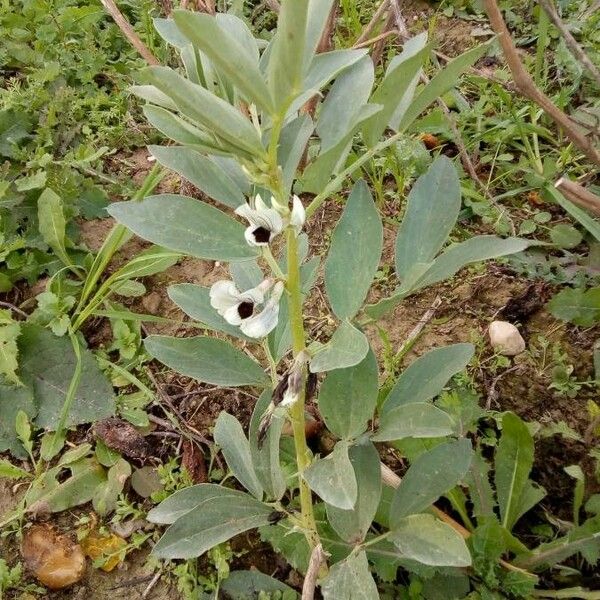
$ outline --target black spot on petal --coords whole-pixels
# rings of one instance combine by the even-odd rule
[[[271,238],[271,231],[263,227],[258,227],[253,230],[253,235],[257,243],[269,243]]]
[[[244,319],[248,318],[253,315],[254,308],[254,304],[251,302],[243,302],[238,305],[238,313],[240,318]]]

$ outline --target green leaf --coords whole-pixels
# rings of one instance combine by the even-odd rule
[[[230,273],[238,289],[243,290],[251,289],[259,285],[261,281],[263,281],[265,277],[263,272],[256,260],[247,260],[245,261],[230,263],[229,268]]]
[[[412,463],[394,494],[390,511],[390,521],[392,530],[402,518],[415,513],[421,512],[430,506],[441,496],[447,492],[460,482],[468,471],[473,454],[471,443],[468,439],[461,439],[453,442],[441,444],[422,454]]]
[[[281,132],[278,149],[278,161],[282,169],[284,186],[286,193],[289,193],[296,175],[298,166],[306,148],[310,137],[314,129],[314,125],[312,120],[308,114],[302,114],[285,125]]]
[[[39,197],[37,202],[38,210],[39,229],[43,239],[56,254],[65,265],[70,265],[71,261],[67,254],[65,244],[65,233],[66,223],[63,211],[63,204],[61,198],[51,188],[46,188]]]
[[[415,560],[423,564],[433,566],[466,567],[471,565],[471,557],[467,546],[462,536],[449,525],[436,519],[430,514],[415,514],[400,519],[395,525],[389,538],[400,551],[404,557]]]
[[[175,264],[181,257],[182,254],[161,248],[152,247],[142,252],[128,261],[113,274],[112,279],[120,281],[142,277],[150,276],[164,271]]]
[[[586,229],[596,240],[600,242],[600,222],[591,216],[584,210],[574,204],[566,198],[553,186],[547,185],[544,189],[545,194],[547,195],[558,204],[570,215],[582,225],[586,228]]]
[[[417,117],[439,97],[444,95],[448,91],[457,84],[460,75],[464,72],[482,56],[486,53],[493,40],[471,49],[449,62],[444,69],[440,71],[425,85],[420,93],[413,99],[405,113],[399,125],[399,130],[403,130],[409,127]]]
[[[12,464],[8,460],[0,459],[0,478],[17,479],[30,478],[34,476],[32,474]]]
[[[247,51],[226,29],[221,26],[215,17],[206,13],[194,12],[183,10],[174,10],[172,14],[175,22],[180,31],[192,42],[195,47],[205,53],[222,74],[237,87],[248,100],[268,112],[272,112],[273,106],[269,90],[258,67],[258,63],[250,55]]]
[[[600,321],[600,287],[591,288],[586,290],[576,286],[576,288],[566,288],[562,290],[551,299],[547,306],[554,317],[562,320],[571,322],[578,326],[587,327],[591,327]]]
[[[330,340],[312,359],[310,363],[310,370],[314,373],[340,369],[353,366],[359,363],[366,355],[369,349],[369,344],[366,336],[347,321],[342,322]]]
[[[350,510],[354,507],[357,499],[357,482],[348,453],[348,443],[344,441],[338,441],[332,452],[325,458],[315,460],[304,473],[304,478],[312,490],[328,504],[338,508]]]
[[[267,597],[278,598],[282,600],[298,600],[299,596],[297,592],[287,585],[255,569],[246,571],[232,571],[221,585],[220,589],[228,600],[249,600],[253,598],[259,598],[264,594],[272,593]]]
[[[334,313],[341,319],[352,319],[361,307],[366,297],[379,264],[383,242],[383,228],[379,214],[374,204],[368,187],[364,180],[359,180],[354,186],[348,199],[342,215],[332,234],[331,246],[325,264],[325,289]]]
[[[306,26],[306,38],[304,50],[304,63],[305,69],[310,64],[316,52],[327,22],[333,4],[333,0],[309,0],[308,6]]]
[[[324,600],[364,600],[376,600],[380,597],[374,580],[370,572],[367,557],[363,550],[355,554],[352,554],[344,560],[335,564],[321,584],[321,589]]]
[[[374,353],[370,350],[364,359],[359,363],[351,367],[333,370],[328,373],[321,385],[318,397],[319,411],[326,424],[328,429],[338,437],[344,439],[352,439],[365,432],[369,421],[373,416],[377,401],[378,393],[378,367]]]
[[[397,407],[405,404],[426,402],[439,394],[452,376],[462,371],[470,361],[476,349],[471,343],[462,343],[433,349],[417,359],[407,368],[403,371],[385,400],[382,409],[383,415]]]
[[[390,125],[394,114],[398,112],[400,105],[410,105],[422,66],[431,52],[431,45],[425,45],[427,38],[427,34],[422,34],[407,41],[402,52],[391,61],[384,78],[371,97],[370,103],[382,105],[383,109],[366,122],[363,128],[364,139],[368,147],[374,146],[379,140],[388,125]],[[396,126],[400,121],[399,117],[394,119]]]
[[[92,502],[94,509],[99,515],[104,516],[112,512],[116,509],[119,496],[123,491],[126,481],[131,475],[132,470],[130,464],[125,460],[120,458],[115,464],[108,469],[106,482],[104,482],[97,487],[92,498]]]
[[[199,556],[213,547],[243,532],[268,524],[273,511],[271,507],[258,501],[248,494],[209,484],[201,484],[211,486],[210,494],[193,508],[179,517],[167,530],[153,549],[153,554],[160,558],[191,558]],[[203,486],[194,486],[199,489]],[[174,494],[167,502],[175,496]]]
[[[229,468],[238,481],[254,496],[261,501],[263,494],[263,489],[254,469],[249,442],[239,421],[233,416],[224,411],[219,414],[214,428],[213,435],[216,444],[220,447]]]
[[[525,423],[514,413],[506,412],[502,420],[502,435],[495,454],[495,483],[502,524],[506,529],[510,531],[519,517],[521,496],[528,490],[529,474],[533,465],[534,451],[534,441]]]
[[[202,323],[212,330],[217,331],[221,331],[237,338],[252,342],[256,342],[256,340],[248,337],[241,333],[240,328],[230,324],[214,310],[210,303],[210,288],[193,284],[182,283],[169,286],[167,289],[168,297],[189,316],[193,319]]]
[[[330,524],[342,539],[353,545],[359,543],[364,540],[378,508],[381,495],[381,480],[379,455],[374,445],[367,440],[363,440],[358,444],[351,446],[349,450],[349,456],[355,475],[357,483],[357,498],[353,509],[347,510],[341,509],[331,505],[327,505],[327,514]]]
[[[393,409],[386,411],[381,418],[379,428],[371,439],[378,442],[398,440],[406,437],[420,438],[443,437],[452,433],[454,423],[447,413],[432,405],[424,402],[402,404]]]
[[[228,103],[200,86],[189,81],[168,67],[153,66],[145,68],[142,74],[143,78],[171,98],[181,113],[188,118],[202,126],[206,131],[214,134],[223,140],[227,147],[247,153],[252,156],[263,156],[264,150],[258,132],[250,122],[236,109]]]
[[[36,419],[36,426],[51,430],[58,425],[60,415],[77,363],[77,359],[69,338],[55,336],[48,330],[35,324],[22,324],[22,334],[18,342],[21,355],[20,368],[22,381],[32,389],[38,412]],[[66,423],[67,427],[100,420],[113,415],[115,411],[115,400],[111,384],[101,371],[93,354],[85,348],[81,348],[82,369],[80,378]]]
[[[151,109],[161,107],[159,108],[168,110],[164,112],[172,111],[176,111],[177,107],[173,101],[165,94],[153,85],[134,85],[129,87],[129,91],[138,97],[156,106],[146,106]],[[205,136],[200,131],[199,133],[200,137]]]
[[[145,347],[149,354],[178,372],[203,382],[224,386],[266,385],[268,378],[259,364],[252,360],[248,356],[225,341],[214,338],[201,336],[188,338],[178,338],[166,336],[152,335],[145,339]]]
[[[227,261],[243,260],[257,256],[258,251],[247,244],[244,237],[244,226],[221,211],[199,200],[174,194],[147,196],[144,200],[113,203],[108,208],[109,214],[140,237],[171,250],[202,258]]]
[[[184,146],[149,146],[148,149],[160,164],[176,172],[208,196],[213,199],[231,208],[236,208],[245,203],[243,192],[229,175],[214,159],[214,157],[205,156],[193,148]]]
[[[364,56],[346,70],[335,80],[321,105],[316,130],[321,140],[321,154],[332,148],[345,139],[349,132],[353,130],[362,107],[367,103],[374,81],[374,69],[372,59],[368,56]]]
[[[6,382],[15,385],[20,385],[21,382],[17,374],[18,364],[18,348],[17,341],[21,331],[21,326],[19,322],[13,320],[9,311],[0,310],[0,375],[4,378]]]
[[[406,212],[397,234],[395,249],[395,258],[397,275],[402,281],[406,278],[413,265],[420,263],[424,264],[431,263],[445,243],[456,222],[461,204],[460,182],[454,165],[448,158],[441,156],[434,161],[425,174],[419,177],[408,195]]]
[[[273,41],[268,64],[268,83],[276,109],[280,111],[302,91],[302,85],[305,67],[303,56],[305,51],[307,19],[309,4],[309,0],[283,1],[279,14],[277,28]]]
[[[60,512],[88,502],[92,499],[99,485],[103,484],[106,480],[105,470],[97,462],[94,458],[85,458],[76,462],[65,465],[59,465],[47,471],[35,480],[25,496],[27,511],[34,514],[52,512]],[[70,476],[64,480],[64,469],[70,470]]]
[[[574,248],[580,244],[583,238],[582,234],[574,227],[567,224],[562,223],[554,226],[550,229],[550,237],[553,243],[561,248],[570,249]]]
[[[274,413],[269,429],[263,442],[259,449],[257,438],[260,422],[271,401],[271,390],[266,389],[260,396],[255,406],[250,423],[249,436],[252,461],[256,474],[268,498],[276,501],[282,498],[286,490],[286,481],[280,463],[280,437],[286,419],[282,416]]]

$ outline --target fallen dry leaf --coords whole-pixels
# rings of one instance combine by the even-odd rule
[[[94,426],[94,433],[97,438],[100,438],[109,449],[117,451],[123,455],[132,458],[144,458],[148,453],[148,443],[141,433],[132,425],[128,422],[118,418],[111,417],[98,422]]]
[[[100,568],[106,572],[110,572],[123,561],[124,553],[119,552],[127,546],[127,542],[122,538],[115,534],[102,535],[93,530],[88,536],[81,541],[81,546],[85,555],[94,561],[99,559],[103,559]]]
[[[62,589],[75,583],[82,578],[85,570],[85,558],[81,546],[75,543],[67,536],[61,535],[49,524],[41,524],[32,526],[24,535],[21,547],[21,552],[27,567],[42,584],[53,590]]]
[[[186,469],[193,483],[197,484],[206,483],[208,479],[204,455],[200,447],[189,440],[184,440],[182,452],[182,467]]]

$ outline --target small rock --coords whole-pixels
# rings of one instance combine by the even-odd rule
[[[491,345],[495,351],[505,356],[516,356],[525,350],[526,345],[524,340],[517,328],[511,323],[504,321],[493,321],[490,325],[488,331]]]

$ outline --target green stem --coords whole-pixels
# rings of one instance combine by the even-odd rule
[[[265,246],[262,253],[265,260],[271,269],[273,273],[278,279],[285,280],[285,276],[274,257],[269,246]]]
[[[277,366],[275,361],[270,350],[267,337],[265,338],[262,345],[269,364],[269,370],[272,383],[275,388],[278,382],[277,370]]]
[[[290,409],[290,419],[292,424],[298,473],[302,524],[309,543],[314,548],[319,542],[314,516],[311,491],[303,477],[304,472],[310,464],[310,453],[307,445],[305,429],[305,394],[303,389],[299,399]],[[289,320],[292,337],[292,349],[295,357],[305,349],[305,336],[302,311],[302,297],[298,256],[298,242],[294,230],[290,226],[287,230],[287,262],[288,268],[287,289],[289,296]]]

